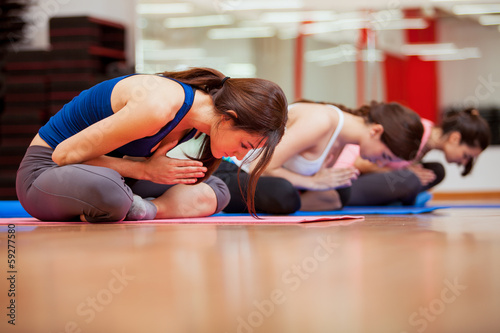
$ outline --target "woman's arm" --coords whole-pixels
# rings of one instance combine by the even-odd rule
[[[264,174],[273,173],[273,170],[281,168],[288,160],[294,156],[315,150],[321,141],[331,132],[332,127],[336,127],[336,123],[333,124],[331,118],[327,116],[324,110],[318,108],[318,105],[311,105],[313,109],[309,110],[307,104],[295,106],[289,111],[289,119],[284,136],[276,148],[272,158]],[[323,105],[320,105],[319,108],[327,108]],[[330,110],[325,111],[330,112]]]
[[[118,172],[124,177],[147,180],[160,184],[191,184],[196,182],[198,178],[202,178],[207,170],[201,162],[185,159],[176,159],[165,156],[167,152],[176,146],[177,141],[173,141],[159,147],[151,157],[144,159],[138,159],[118,158],[106,156],[100,156],[94,159],[84,162],[84,164],[99,166],[110,168]]]
[[[288,126],[284,136],[276,148],[275,152],[271,161],[263,175],[285,178],[298,188],[312,190],[323,190],[335,188],[348,185],[356,172],[354,168],[336,169],[328,166],[333,164],[331,158],[322,165],[324,165],[319,172],[312,176],[307,176],[296,173],[284,168],[285,162],[294,156],[313,149],[318,148],[318,143],[324,141],[325,136],[330,138],[332,130],[337,124],[332,122],[330,117],[325,117],[325,113],[317,113],[312,114],[304,110],[295,110],[302,111],[304,116],[296,119]],[[315,107],[330,108],[323,105],[313,105]],[[320,147],[319,151],[325,148]],[[326,112],[331,112],[327,108]]]
[[[174,117],[184,100],[184,93],[182,87],[173,81],[159,78],[158,85],[153,86],[148,82],[150,89],[145,89],[146,85],[141,85],[141,80],[146,80],[147,76],[133,78],[136,82],[115,87],[118,91],[118,97],[113,90],[114,98],[124,98],[124,105],[112,115],[95,123],[60,143],[53,152],[52,159],[59,165],[82,163],[108,167],[115,170],[125,177],[132,177],[138,179],[159,180],[163,183],[171,182],[173,178],[160,175],[174,170],[174,177],[178,172],[177,167],[188,167],[184,172],[180,172],[180,176],[198,174],[205,171],[200,162],[188,160],[177,160],[165,157],[164,154],[175,145],[175,142],[164,145],[162,149],[158,149],[152,157],[143,162],[132,161],[125,159],[109,157],[104,155],[132,141],[155,134]],[[141,94],[133,93],[135,88],[142,88]],[[162,167],[166,168],[160,172]]]
[[[295,188],[309,190],[320,191],[333,189],[352,185],[351,181],[357,178],[358,174],[357,169],[351,167],[349,168],[343,168],[323,167],[322,169],[312,176],[307,176],[299,174],[283,168],[279,168],[275,169],[270,173],[268,175],[287,179]]]
[[[166,124],[175,117],[176,113],[184,101],[184,92],[182,87],[174,81],[148,75],[139,75],[126,78],[116,84],[111,95],[111,103],[114,114],[91,125],[60,143],[53,152],[53,160],[59,165],[82,163],[106,154],[132,141],[155,134]]]
[[[361,174],[367,173],[378,172],[380,173],[387,172],[394,170],[388,167],[383,167],[379,166],[376,164],[362,158],[358,156],[354,162],[354,166],[359,170]]]

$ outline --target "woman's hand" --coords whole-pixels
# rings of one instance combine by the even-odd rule
[[[177,141],[174,141],[161,146],[157,149],[152,156],[143,162],[145,167],[145,174],[144,178],[155,183],[171,185],[172,184],[191,184],[196,183],[197,179],[204,177],[207,170],[201,162],[187,159],[179,159],[171,158],[166,156],[167,152],[176,146]]]
[[[356,180],[359,175],[359,171],[356,167],[337,168],[333,168],[335,160],[333,156],[329,155],[318,172],[312,176],[313,181],[315,185],[313,190],[329,190],[337,188],[347,187],[352,185],[352,180]]]
[[[432,170],[426,169],[420,164],[416,164],[408,167],[409,170],[415,174],[418,178],[422,186],[426,186],[427,185],[436,179],[436,175],[435,174]]]
[[[341,168],[325,167],[321,169],[315,174],[311,177],[315,185],[313,190],[328,190],[338,188],[347,187],[352,185],[352,181],[358,178],[359,172],[355,167]]]

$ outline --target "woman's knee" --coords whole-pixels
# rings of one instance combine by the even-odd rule
[[[335,189],[338,194],[340,202],[341,208],[344,208],[349,200],[351,195],[351,187],[347,187],[343,188]]]
[[[42,201],[48,201],[48,206],[53,206],[54,214],[63,216],[74,215],[78,216],[83,214],[88,222],[110,221],[115,221],[122,220],[125,216],[132,202],[133,194],[129,187],[125,185],[124,180],[118,172],[108,168],[83,165],[69,165],[62,167],[58,167],[48,170],[39,177],[33,184],[42,197]]]
[[[432,186],[434,186],[438,184],[445,178],[446,172],[444,167],[441,163],[435,162],[428,162],[430,163],[425,163],[424,162],[423,167],[430,170],[434,172],[436,179],[432,182]]]
[[[98,174],[88,178],[88,183],[85,185],[87,196],[82,199],[89,204],[86,208],[87,212],[83,212],[89,222],[110,221],[118,221],[124,219],[133,201],[133,194],[131,190],[125,183],[123,177],[117,172],[111,169],[106,168],[102,168]]]
[[[219,213],[228,205],[231,198],[230,192],[226,183],[217,177],[211,176],[204,182],[214,191],[217,203],[215,213]]]
[[[301,205],[300,195],[298,191],[290,182],[285,179],[277,177],[261,177],[257,184],[255,203],[257,212],[282,215],[287,214],[291,214],[300,209]]]

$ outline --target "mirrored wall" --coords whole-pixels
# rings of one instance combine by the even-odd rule
[[[340,103],[353,107],[374,100],[396,100],[412,106],[422,115],[437,120],[444,110],[473,106],[486,110],[500,107],[500,67],[498,63],[500,51],[500,1],[405,1],[355,0],[342,2],[321,0],[192,0],[162,1],[140,0],[138,4],[138,31],[136,61],[138,72],[152,73],[198,66],[215,67],[231,77],[261,77],[275,81],[283,87],[290,101],[300,98]]]

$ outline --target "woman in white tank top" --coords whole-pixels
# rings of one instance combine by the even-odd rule
[[[300,101],[289,106],[288,119],[285,134],[278,145],[272,158],[257,185],[266,190],[259,192],[271,200],[274,206],[286,203],[284,198],[290,198],[290,193],[286,193],[278,186],[265,186],[265,182],[278,177],[292,185],[287,187],[288,192],[292,187],[300,197],[300,210],[334,210],[342,207],[336,189],[349,187],[358,174],[358,170],[352,166],[342,167],[333,167],[347,145],[359,145],[359,155],[363,158],[382,165],[390,161],[411,160],[418,150],[424,129],[419,116],[413,111],[397,103],[372,103],[357,110],[350,110],[340,105]],[[266,213],[293,213],[293,211],[269,209],[256,207],[258,211]],[[232,200],[239,200],[237,193],[231,193]],[[230,212],[236,212],[229,204]],[[226,177],[227,183],[231,182],[230,177]],[[259,201],[257,190],[255,201]],[[250,164],[250,171],[256,161]]]

